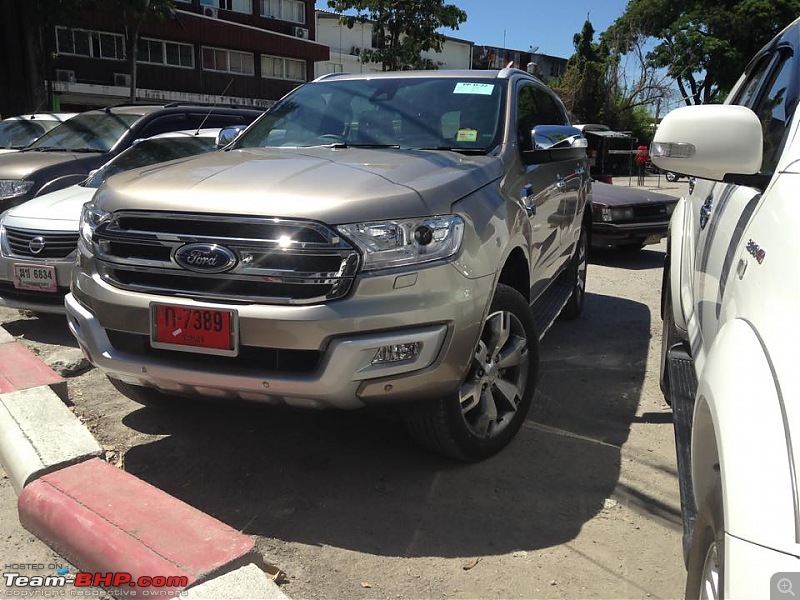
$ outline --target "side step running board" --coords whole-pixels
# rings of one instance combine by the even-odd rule
[[[557,318],[568,301],[572,292],[571,286],[564,284],[560,279],[554,282],[550,286],[534,303],[531,308],[539,338],[541,340]]]
[[[684,344],[677,344],[668,350],[668,370],[672,403],[674,433],[676,449],[683,528],[683,548],[684,562],[687,563],[697,509],[693,493],[693,484],[691,478],[691,435],[694,405],[697,388],[697,382],[692,359]]]

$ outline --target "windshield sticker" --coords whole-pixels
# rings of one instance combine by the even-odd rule
[[[478,133],[476,129],[460,129],[457,131],[456,140],[458,142],[476,142]]]
[[[453,92],[455,94],[468,94],[487,95],[491,95],[494,88],[494,84],[467,82],[458,82]]]

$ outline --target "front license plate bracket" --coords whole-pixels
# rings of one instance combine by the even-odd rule
[[[236,310],[160,303],[150,303],[150,345],[154,348],[223,356],[237,356],[239,351],[239,331],[238,314]]]

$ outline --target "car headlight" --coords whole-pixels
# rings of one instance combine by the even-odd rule
[[[110,220],[111,216],[110,212],[98,208],[91,200],[83,205],[79,226],[80,237],[87,247],[91,248],[92,240],[94,232],[100,225]]]
[[[464,220],[456,214],[424,218],[369,222],[341,225],[336,228],[355,243],[362,252],[364,259],[364,270],[373,270],[405,266],[447,258],[455,254],[459,249],[463,238]]]
[[[19,180],[4,180],[0,179],[0,198],[12,198],[24,195],[33,187],[34,183],[33,181]]]

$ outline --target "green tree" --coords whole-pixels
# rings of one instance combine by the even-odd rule
[[[626,10],[604,34],[603,38],[622,54],[630,51],[638,35],[656,39],[657,43],[647,57],[650,66],[664,69],[675,81],[685,104],[721,102],[735,83],[750,58],[777,33],[800,14],[800,0],[629,0]]]
[[[569,60],[564,74],[553,86],[576,122],[583,123],[603,123],[609,120],[609,114],[612,103],[612,94],[607,77],[607,73],[610,56],[608,49],[604,44],[593,42],[595,30],[588,19],[584,24],[582,31],[573,37],[575,52]]]
[[[445,36],[437,32],[441,28],[457,30],[459,25],[467,20],[467,14],[455,5],[445,4],[445,0],[396,0],[389,2],[382,0],[328,0],[328,7],[340,14],[340,21],[351,29],[356,22],[372,21],[376,48],[361,51],[361,62],[376,62],[382,65],[383,70],[436,69],[432,61],[421,57],[423,51],[441,51]],[[344,11],[354,11],[355,15],[343,15]]]

